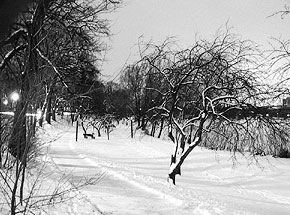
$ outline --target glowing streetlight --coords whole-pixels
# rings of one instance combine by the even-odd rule
[[[18,101],[20,97],[19,93],[15,92],[13,92],[10,96],[11,100],[14,102]]]
[[[8,105],[8,99],[4,99],[3,102],[4,105]]]

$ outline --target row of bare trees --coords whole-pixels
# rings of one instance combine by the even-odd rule
[[[40,109],[41,115],[39,120],[40,126],[44,119],[49,123],[53,119],[58,108],[74,110],[79,109],[86,111],[103,102],[98,100],[99,90],[102,85],[98,78],[98,58],[105,48],[102,38],[109,36],[108,21],[101,15],[114,10],[119,1],[102,0],[98,1],[56,0],[39,0],[30,2],[27,6],[17,17],[5,36],[1,35],[0,48],[0,76],[1,106],[4,97],[8,98],[11,91],[17,91],[21,98],[12,106],[15,115],[11,118],[1,114],[0,171],[0,190],[3,197],[0,204],[9,205],[10,214],[22,213],[26,214],[32,199],[31,192],[26,192],[29,187],[26,177],[31,169],[30,162],[36,153],[38,143],[35,136],[36,121],[26,116]]]
[[[129,104],[131,112],[135,117],[139,127],[146,129],[151,126],[151,135],[155,134],[156,126],[162,131],[165,122],[167,126],[168,136],[174,145],[170,163],[169,178],[174,184],[176,176],[181,174],[181,167],[187,157],[196,146],[205,146],[212,149],[225,149],[234,152],[249,152],[253,155],[271,154],[277,156],[289,151],[289,120],[271,117],[261,111],[261,107],[268,105],[274,102],[281,89],[273,86],[269,87],[262,77],[266,77],[266,67],[264,57],[253,42],[242,39],[226,30],[218,32],[212,40],[197,40],[191,48],[181,49],[170,39],[159,45],[148,43],[144,43],[140,53],[141,59],[137,62],[125,68],[121,77],[121,84],[129,93],[131,101]],[[275,54],[271,53],[272,60]]]

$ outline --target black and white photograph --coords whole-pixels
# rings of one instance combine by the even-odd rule
[[[285,215],[290,214],[290,0],[282,0],[0,0],[0,215]]]

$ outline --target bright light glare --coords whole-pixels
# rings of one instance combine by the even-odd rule
[[[12,101],[16,102],[17,101],[19,100],[20,96],[17,92],[13,92],[10,97]]]
[[[37,110],[37,112],[36,116],[38,120],[40,119],[42,114],[41,110]]]
[[[3,102],[4,105],[8,105],[8,100],[6,98]]]

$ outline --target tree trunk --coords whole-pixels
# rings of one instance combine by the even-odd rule
[[[186,139],[186,137],[181,134],[179,134],[183,136],[181,138],[177,138],[177,134],[175,139],[172,134],[172,129],[169,133],[169,138],[173,141],[175,145],[175,149],[171,156],[171,160],[169,174],[169,180],[170,178],[175,186],[175,179],[176,175],[181,175],[181,166],[186,158],[195,147],[200,144],[200,143],[202,139],[202,135],[204,124],[206,117],[202,117],[200,120],[200,123],[196,132],[194,136],[194,139],[184,151],[184,146]]]
[[[133,138],[133,120],[131,118],[131,138]]]
[[[77,119],[76,126],[76,143],[78,139],[78,133],[79,121]]]
[[[14,184],[14,185],[11,195],[11,200],[10,207],[11,213],[9,214],[13,215],[16,215],[16,195],[18,183],[18,179],[17,179]]]
[[[32,133],[33,131],[32,136],[35,137],[36,131],[37,118],[35,117],[33,117],[32,128]]]
[[[55,121],[56,121],[56,111],[55,107],[53,108],[52,109],[52,120]]]
[[[23,167],[19,169],[23,169],[22,170],[20,185],[20,196],[19,194],[21,205],[23,205],[23,199],[24,185],[25,181],[26,165],[26,157],[24,161],[23,160],[23,165],[20,166]],[[27,158],[27,155],[26,156]]]
[[[160,138],[163,130],[164,124],[164,120],[163,117],[161,121],[160,130],[158,136],[158,138]]]
[[[54,97],[55,99],[54,100],[52,108],[52,116],[51,116],[53,121],[56,121],[56,111],[58,104],[58,99],[55,95]],[[55,83],[56,81],[58,79],[55,79]],[[55,87],[55,84],[54,85]]]
[[[42,127],[43,126],[44,116],[45,110],[47,105],[48,99],[48,92],[46,92],[46,95],[45,100],[41,108],[41,114],[39,120],[39,126]]]
[[[16,103],[16,107],[14,112],[14,116],[13,127],[8,147],[9,147],[9,151],[16,159],[21,159],[24,153],[25,148],[26,144],[26,115],[28,104],[29,99],[30,83],[30,74],[35,70],[36,66],[35,64],[36,62],[35,56],[32,50],[34,45],[34,40],[32,36],[32,25],[27,23],[27,28],[30,36],[28,39],[28,46],[25,53],[26,60],[25,64],[25,68],[21,76],[20,91],[21,95],[20,96],[19,101],[13,101],[18,103]]]
[[[39,121],[38,122],[40,127],[44,126],[43,125],[43,117],[40,116]]]
[[[98,133],[98,137],[101,137],[101,134],[100,129],[97,129]]]
[[[49,92],[47,100],[46,116],[46,122],[49,124],[51,124],[52,107],[51,101],[52,103],[51,93]]]
[[[107,126],[107,135],[109,141],[110,126]]]
[[[83,121],[81,123],[82,128],[84,132],[84,134],[87,134],[86,129],[85,129]]]
[[[156,126],[157,122],[155,120],[152,124],[151,132],[150,135],[154,137],[155,136]]]
[[[145,130],[146,126],[146,120],[145,116],[142,116],[141,125],[141,129],[144,130]]]
[[[74,111],[71,107],[70,113],[71,111],[70,115],[71,123],[73,126],[74,118]]]

